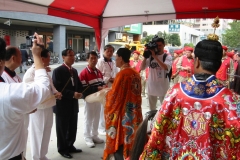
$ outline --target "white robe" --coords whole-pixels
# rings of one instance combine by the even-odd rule
[[[46,69],[40,69],[35,72],[36,75],[34,81],[35,82],[31,84],[17,83],[6,84],[8,83],[0,83],[1,96],[0,97],[0,134],[1,132],[0,141],[0,160],[7,160],[13,157],[17,156],[22,153],[25,146],[25,138],[23,138],[25,134],[24,121],[24,115],[32,111],[37,108],[37,105],[46,99],[49,95],[49,85],[50,87],[49,79],[46,73]]]
[[[17,75],[16,75],[13,77],[12,77],[5,71],[4,71],[1,76],[4,79],[5,83],[21,83],[22,81],[22,79]],[[29,119],[29,114],[25,114],[24,117],[24,124],[25,132],[24,136],[25,140],[25,146],[23,150],[24,151],[23,154],[25,158],[26,154],[27,142],[28,137],[28,133]]]
[[[116,66],[116,63],[113,59],[112,62],[105,62],[104,58],[103,57],[99,59],[97,64],[96,67],[97,68],[101,71],[103,75],[104,81],[108,87],[111,87],[112,85],[111,81],[110,83],[109,80],[111,78],[115,78],[117,73],[119,72],[119,70]],[[104,107],[105,106],[101,105],[100,117],[99,121],[99,125],[98,129],[100,133],[103,133],[105,130],[105,126],[104,111]]]
[[[50,96],[49,98],[39,105],[37,111],[34,113],[30,114],[29,131],[29,132],[32,160],[48,160],[46,156],[48,149],[50,138],[53,121],[53,112],[52,108],[55,104],[56,106],[56,101],[55,97]],[[26,83],[33,83],[34,81],[35,73],[35,69],[33,65],[32,67],[28,69],[23,78],[23,82]],[[51,90],[49,94],[52,95],[57,92],[52,82],[52,80],[49,74],[48,75],[50,82]]]

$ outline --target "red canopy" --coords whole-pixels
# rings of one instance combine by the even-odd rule
[[[100,49],[101,40],[108,34],[108,29],[129,24],[160,20],[193,18],[214,18],[218,16],[225,19],[240,19],[240,0],[234,0],[196,0],[102,0],[98,1],[94,0],[17,0],[19,1],[11,0],[0,0],[0,10],[25,12],[29,12],[50,15],[70,19],[88,25],[94,28],[97,43]]]

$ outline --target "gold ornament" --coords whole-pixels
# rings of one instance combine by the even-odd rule
[[[214,23],[212,23],[212,27],[214,28],[214,33],[213,34],[209,34],[207,37],[208,40],[212,40],[217,41],[219,40],[219,36],[215,34],[216,28],[218,28],[220,26],[219,21],[219,17],[218,16],[214,19]]]
[[[125,48],[129,49],[130,51],[131,47],[129,44],[128,44],[125,44]]]

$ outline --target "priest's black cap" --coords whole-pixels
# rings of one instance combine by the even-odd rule
[[[194,52],[196,58],[197,56],[200,61],[213,62],[221,62],[222,56],[223,51],[221,43],[217,41],[211,40],[203,40],[199,42],[198,43],[196,46]]]

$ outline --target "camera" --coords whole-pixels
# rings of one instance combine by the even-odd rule
[[[157,44],[157,40],[160,38],[156,35],[155,35],[150,42],[145,45],[146,48],[143,54],[143,55],[146,59],[150,57],[151,53],[150,49],[151,50],[155,50],[153,51],[157,54],[159,51],[157,47],[158,45]]]
[[[26,36],[26,46],[28,47],[32,47],[32,45],[35,38],[36,40],[36,36],[32,36],[34,35],[30,36]]]

